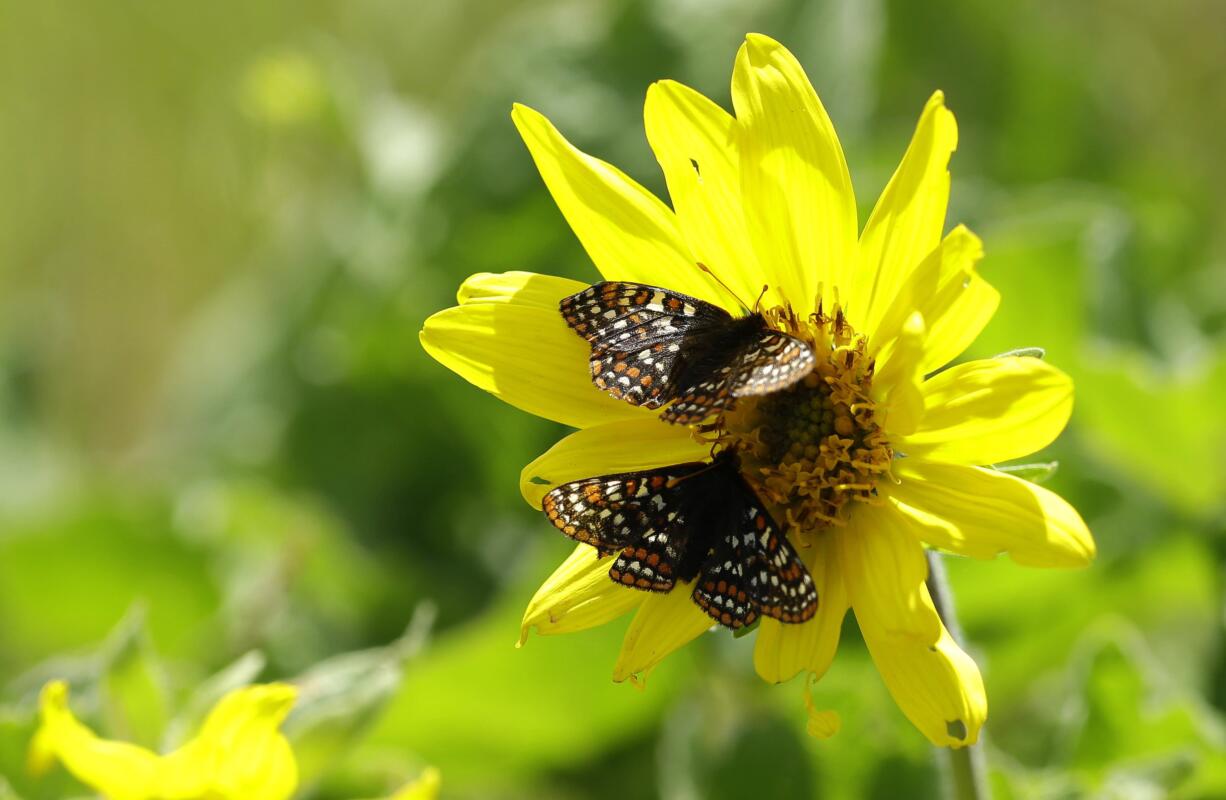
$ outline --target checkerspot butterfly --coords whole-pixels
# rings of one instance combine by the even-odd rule
[[[680,582],[696,581],[691,595],[695,603],[718,623],[733,630],[751,624],[761,615],[796,624],[812,617],[818,608],[818,596],[814,582],[797,553],[740,473],[738,459],[731,451],[723,451],[711,462],[693,462],[644,471],[595,477],[558,485],[545,496],[542,508],[550,521],[566,535],[596,548],[602,556],[617,553],[608,573],[613,582],[632,588],[665,594]]]
[[[623,282],[601,282],[562,300],[559,307],[566,323],[591,344],[590,364],[594,385],[615,397],[651,410],[670,403],[660,416],[668,422],[693,425],[733,405],[737,397],[769,394],[795,384],[813,370],[816,360],[811,348],[799,339],[769,327],[761,313],[735,318],[721,308],[695,298],[653,286]]]

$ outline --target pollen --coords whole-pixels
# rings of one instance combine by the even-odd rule
[[[867,350],[867,337],[855,332],[838,309],[830,317],[819,311],[802,320],[782,307],[763,312],[772,325],[809,343],[817,357],[817,367],[802,381],[788,389],[740,405],[726,416],[716,434],[720,446],[734,449],[740,454],[743,473],[789,528],[801,534],[815,534],[828,527],[844,525],[855,502],[877,502],[876,482],[889,470],[893,454],[878,421],[876,407],[871,395],[874,363]]]

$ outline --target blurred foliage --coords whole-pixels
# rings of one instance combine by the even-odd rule
[[[437,765],[448,796],[482,798],[879,798],[936,796],[942,777],[928,747],[890,702],[851,623],[835,665],[813,696],[843,716],[843,731],[827,742],[806,737],[802,681],[769,688],[753,677],[750,640],[708,635],[654,671],[643,692],[608,680],[623,625],[513,647],[524,602],[567,549],[517,496],[515,475],[562,432],[475,391],[423,355],[415,334],[470,272],[525,269],[591,279],[594,271],[551,203],[507,117],[513,100],[541,108],[578,144],[664,191],[640,124],[647,83],[676,77],[726,104],[735,47],[749,29],[776,35],[800,56],[839,128],[866,217],[932,88],[944,88],[961,130],[950,216],[986,239],[985,276],[1003,292],[1002,308],[972,356],[1037,345],[1078,381],[1078,405],[1068,434],[1030,462],[1060,461],[1048,483],[1083,510],[1102,553],[1088,572],[1034,572],[1006,562],[950,564],[962,619],[992,699],[986,746],[997,798],[1226,797],[1226,643],[1222,616],[1226,511],[1226,161],[1219,157],[1226,118],[1226,6],[1213,0],[923,4],[892,0],[706,0],[215,3],[0,4],[0,460],[0,798],[59,798],[81,793],[63,773],[32,783],[22,767],[38,685],[51,675],[71,678],[82,715],[101,730],[151,746],[175,744],[224,689],[258,679],[299,678],[305,697],[286,727],[302,760],[305,798],[375,797]]]

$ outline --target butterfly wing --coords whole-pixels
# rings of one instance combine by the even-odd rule
[[[812,618],[817,611],[819,600],[817,590],[810,574],[794,548],[766,511],[755,503],[747,505],[741,524],[742,541],[745,552],[745,570],[749,576],[747,593],[761,614],[789,623],[799,623]]]
[[[667,592],[673,588],[690,534],[690,486],[677,479],[708,468],[710,464],[694,462],[653,470],[592,478],[560,485],[546,494],[542,508],[550,521],[567,536],[596,547],[602,556],[621,551],[610,567],[610,578],[624,586],[658,592]]]
[[[625,586],[656,592],[668,592],[674,587],[680,560],[688,533],[682,519],[680,524],[661,523],[651,526],[638,542],[625,548],[616,558],[608,574],[612,580]]]
[[[737,382],[736,367],[733,363],[702,372],[703,377],[697,382],[685,387],[679,392],[676,400],[661,412],[661,419],[674,424],[690,425],[699,423],[711,416],[724,410],[734,402],[733,389]]]
[[[595,547],[603,555],[617,554],[609,570],[610,579],[624,586],[654,592],[670,592],[678,582],[696,579],[691,597],[718,624],[735,630],[750,624],[763,614],[787,622],[801,622],[814,616],[818,600],[815,585],[800,558],[740,474],[733,457],[720,455],[714,463],[694,462],[653,470],[592,478],[559,485],[545,496],[543,508],[550,521],[567,536]]]
[[[693,591],[693,600],[719,624],[735,630],[750,624],[763,615],[790,623],[804,622],[815,614],[818,606],[816,587],[807,569],[786,537],[782,534],[751,488],[734,473],[736,487],[730,486],[726,489],[732,507],[724,510],[735,522],[723,525],[726,531],[706,561]]]
[[[706,343],[682,374],[677,400],[662,412],[660,417],[675,424],[696,424],[731,407],[738,397],[768,394],[792,386],[813,371],[817,361],[809,345],[786,333],[765,327],[759,316],[737,319],[726,333]]]
[[[644,480],[637,475],[616,475],[588,479],[560,485],[546,494],[543,500],[542,509],[551,523],[566,535],[580,542],[594,547],[603,555],[608,555],[626,546],[637,538],[647,526],[647,519],[636,498]]]
[[[735,397],[766,395],[790,387],[810,374],[816,366],[816,358],[811,347],[803,341],[777,330],[764,330],[740,352],[735,373],[735,380],[728,392]]]
[[[717,623],[734,630],[753,623],[760,615],[749,592],[750,588],[746,580],[746,554],[740,538],[735,532],[720,541],[708,559],[697,579],[692,594],[693,601]]]
[[[560,311],[568,325],[588,341],[591,347],[590,365],[594,385],[617,398],[652,410],[667,402],[675,395],[674,378],[681,364],[682,342],[686,337],[731,321],[727,312],[713,305],[689,296],[648,285],[624,282],[602,282],[561,300]]]
[[[559,308],[567,324],[590,343],[594,349],[628,349],[625,345],[656,336],[674,336],[683,332],[692,323],[727,321],[732,318],[725,310],[699,299],[658,287],[636,283],[611,281],[597,283],[560,301]],[[643,326],[656,319],[670,320],[677,330],[660,328],[644,333]]]

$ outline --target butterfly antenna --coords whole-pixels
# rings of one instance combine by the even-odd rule
[[[755,302],[753,309],[753,313],[759,313],[762,300],[769,289],[769,284],[764,284],[760,293]]]
[[[699,269],[708,274],[737,301],[745,312],[750,313],[756,313],[756,303],[753,309],[744,303],[743,299],[738,295],[706,265],[701,262],[696,262]]]

